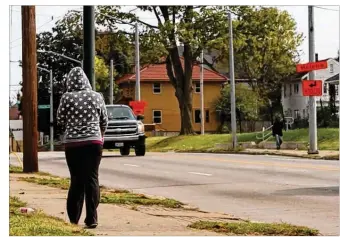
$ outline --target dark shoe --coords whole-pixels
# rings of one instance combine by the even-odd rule
[[[86,228],[90,229],[94,229],[99,225],[96,223],[92,223],[94,224],[88,224],[90,225],[86,224]]]

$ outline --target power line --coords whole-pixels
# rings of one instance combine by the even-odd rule
[[[336,9],[332,9],[318,6],[313,6],[316,8],[317,8],[325,10],[334,11],[338,12],[340,11]]]
[[[51,15],[45,14],[37,14],[35,15],[47,17],[51,17]],[[21,13],[21,10],[13,9],[12,11],[19,13]]]
[[[53,17],[55,16],[51,16],[51,20],[48,21],[39,26],[38,26],[36,30],[40,29],[41,28],[47,24],[49,24],[49,23],[58,19],[64,16],[65,15],[61,15],[55,18]],[[21,39],[23,38],[21,37],[19,38],[18,38],[10,42],[12,45],[12,43]],[[14,48],[20,45],[21,43],[16,46],[10,48]]]

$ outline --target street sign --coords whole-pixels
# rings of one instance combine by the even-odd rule
[[[300,73],[301,72],[309,72],[315,70],[326,69],[328,66],[327,61],[320,61],[318,62],[312,62],[304,64],[297,64],[296,67],[296,71]]]
[[[146,105],[146,102],[144,101],[131,101],[129,104],[132,108],[135,115],[143,115],[144,113],[144,109]]]
[[[322,96],[322,80],[303,80],[303,96]]]
[[[50,105],[38,105],[38,109],[49,109],[50,107]]]

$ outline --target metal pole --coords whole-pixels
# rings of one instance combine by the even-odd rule
[[[135,100],[139,101],[141,100],[140,89],[140,71],[139,46],[139,38],[138,23],[136,23],[135,26],[135,60],[136,78],[135,96]]]
[[[113,102],[113,71],[114,67],[113,64],[113,60],[110,60],[110,82],[109,91],[110,89],[109,94],[109,102],[112,106]]]
[[[51,90],[50,99],[50,151],[53,151],[54,149],[54,134],[53,117],[53,74],[52,70],[49,71],[50,81],[50,92]]]
[[[233,40],[232,21],[231,14],[232,13],[228,12],[229,24],[229,64],[230,76],[230,90],[231,102],[231,118],[232,138],[232,142],[234,150],[237,146],[236,126],[236,111],[235,92],[235,87],[234,68],[234,64],[233,45]]]
[[[22,58],[23,80],[23,136],[23,172],[27,173],[39,171],[38,166],[38,140],[37,101],[37,89],[38,85],[37,78],[37,67],[36,27],[35,6],[21,6],[22,20]]]
[[[203,78],[204,74],[203,59],[203,51],[202,49],[201,55],[200,76],[200,90],[201,108],[201,135],[204,135],[205,129],[204,127],[205,123],[205,119],[204,102],[204,90],[203,85],[204,87]]]
[[[84,6],[83,9],[83,33],[84,37],[83,48],[83,65],[84,71],[88,78],[93,89],[93,90],[97,89],[95,87],[95,70],[94,66],[95,48],[95,33],[94,12],[94,7],[92,6]]]
[[[308,153],[311,154],[318,154],[317,141],[317,121],[316,108],[315,97],[310,95],[309,100],[309,107],[310,111],[309,116],[309,149]],[[314,17],[313,6],[308,6],[308,16],[309,38],[309,62],[315,62],[315,49],[314,28]],[[309,71],[309,80],[315,80],[315,71],[311,71],[310,73]]]

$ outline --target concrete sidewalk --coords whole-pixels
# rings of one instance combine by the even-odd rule
[[[203,236],[220,235],[214,232],[194,230],[187,228],[188,224],[192,223],[199,220],[224,221],[232,222],[237,220],[227,215],[216,213],[206,213],[197,211],[178,209],[169,209],[158,207],[137,207],[137,211],[128,206],[120,206],[112,204],[100,204],[98,208],[99,224],[97,228],[90,231],[97,235],[129,236],[134,235],[156,235],[169,236],[173,235],[182,236]],[[68,191],[30,183],[18,180],[18,177],[26,176],[35,176],[33,175],[10,174],[10,195],[19,197],[22,201],[27,202],[27,206],[35,209],[39,209],[52,216],[58,217],[68,222],[66,207],[66,200],[67,192]],[[85,217],[85,207],[79,224],[84,227],[83,221]]]

